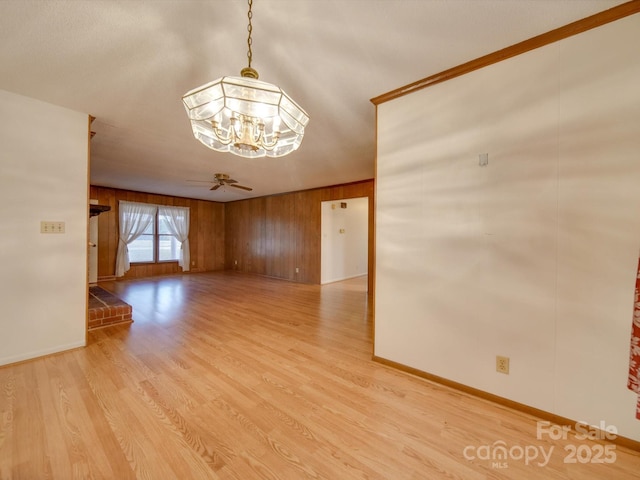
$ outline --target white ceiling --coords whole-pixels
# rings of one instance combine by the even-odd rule
[[[369,100],[391,90],[625,2],[610,0],[253,0],[253,67],[259,71],[261,80],[281,86],[311,117],[301,148],[291,155],[277,159],[246,159],[209,150],[193,138],[181,99],[185,92],[224,75],[237,75],[247,63],[247,2],[239,0],[0,0],[0,88],[94,115],[91,168],[91,184],[216,201],[227,201],[374,178],[375,109]],[[188,180],[212,180],[215,172],[227,173],[254,191],[248,192],[226,187],[210,192],[207,184]],[[34,119],[34,132],[48,127]]]

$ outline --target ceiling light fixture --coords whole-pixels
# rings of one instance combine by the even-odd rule
[[[241,69],[241,77],[225,76],[188,92],[183,97],[183,102],[191,123],[194,137],[211,149],[222,152],[230,152],[239,156],[251,158],[267,156],[278,157],[288,154],[300,146],[309,117],[283,90],[274,85],[258,80],[258,72],[251,67],[252,57],[252,0],[248,0],[248,67]]]

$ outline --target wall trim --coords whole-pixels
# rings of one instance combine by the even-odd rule
[[[74,350],[86,347],[87,343],[83,334],[83,339],[78,341],[63,345],[58,345],[53,347],[40,350],[32,351],[20,354],[2,358],[0,358],[0,367],[12,366],[50,355],[67,353]]]
[[[320,285],[329,285],[329,284],[341,282],[347,280],[361,277],[369,275],[366,273],[360,273],[358,274],[352,275],[335,279],[330,280],[325,282],[321,282]]]
[[[91,216],[90,212],[91,196],[90,174],[91,170],[91,140],[95,132],[91,132],[91,127],[95,117],[88,115],[88,123],[87,128],[88,132],[87,145],[87,209],[85,218],[87,219],[86,228],[87,249],[86,262],[86,271],[87,281],[85,285],[85,298],[87,302],[85,310],[85,345],[88,344],[88,330],[89,318],[88,309],[89,287],[90,253],[92,248],[90,242],[91,237],[90,233],[91,229],[91,224],[90,220]]]
[[[373,354],[372,359],[373,361],[387,366],[456,390],[510,409],[548,421],[555,425],[570,426],[576,425],[577,421],[539,409],[478,389],[408,366]],[[623,436],[618,435],[614,440],[606,440],[609,442],[640,453],[640,442]]]
[[[359,180],[345,183],[328,185],[326,186],[314,187],[306,189],[284,192],[275,193],[266,195],[247,198],[243,199],[233,200],[219,203],[229,204],[236,203],[245,201],[273,197],[282,196],[301,193],[336,188],[347,187],[355,185],[362,184],[370,182],[374,182],[375,186],[375,178],[369,178],[367,179]],[[343,199],[358,198],[360,197],[350,197],[348,196]]]
[[[558,41],[606,24],[640,12],[640,0],[632,0],[609,9],[550,31],[513,45],[425,78],[370,99],[373,104],[378,105],[425,88],[451,79],[521,54]]]

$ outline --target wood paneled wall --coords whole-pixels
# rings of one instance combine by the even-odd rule
[[[190,207],[190,248],[192,265],[190,271],[195,272],[230,269],[274,277],[301,283],[319,284],[321,279],[321,202],[334,200],[363,197],[369,197],[369,291],[372,291],[374,248],[373,242],[374,196],[374,180],[225,203],[214,202],[115,189],[106,187],[91,186],[89,198],[98,200],[99,204],[111,206],[111,210],[98,216],[99,230],[98,280],[112,279],[115,274],[115,263],[118,240],[118,201],[122,200],[163,205],[184,206]],[[182,272],[176,261],[157,264],[133,264],[123,278],[138,278]]]
[[[190,207],[190,252],[193,272],[224,270],[225,232],[225,207],[223,203],[122,190],[104,187],[90,186],[90,199],[97,199],[99,204],[112,206],[110,211],[99,215],[98,220],[98,280],[111,279],[115,276],[115,266],[118,238],[118,202],[122,200],[163,205]],[[130,269],[123,278],[136,278],[177,273],[183,271],[175,261],[156,264],[132,264]]]
[[[361,182],[225,203],[226,242],[225,268],[280,278],[301,283],[319,284],[321,280],[321,202],[334,200],[363,197],[369,197],[369,291],[372,293],[374,249],[373,221],[374,217],[374,180],[366,180]]]

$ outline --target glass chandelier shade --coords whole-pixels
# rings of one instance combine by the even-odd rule
[[[183,102],[189,118],[195,138],[211,149],[222,152],[228,152],[244,157],[280,157],[292,152],[300,146],[309,117],[283,90],[274,85],[258,80],[255,70],[248,68],[242,71],[243,77],[225,76],[188,92],[183,97]]]
[[[222,152],[228,152],[244,157],[279,157],[292,152],[300,146],[309,117],[286,93],[277,86],[258,80],[258,72],[251,67],[252,55],[252,8],[253,0],[248,0],[248,32],[247,47],[248,67],[242,69],[241,77],[225,76],[188,92],[183,97],[183,103],[188,115],[195,138],[211,149]]]

